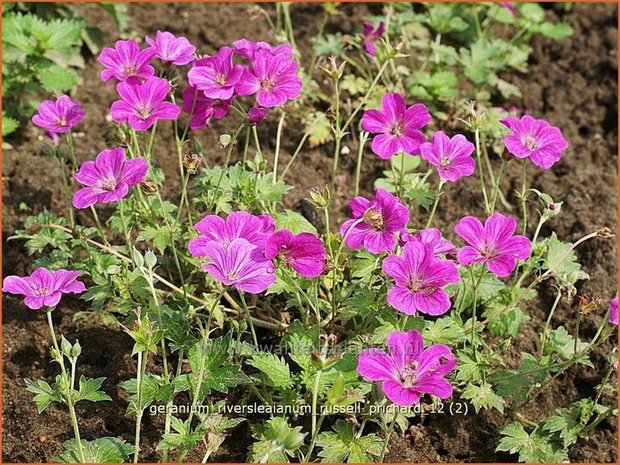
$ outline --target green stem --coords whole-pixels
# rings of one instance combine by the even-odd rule
[[[65,194],[67,206],[68,207],[70,223],[72,228],[74,228],[76,224],[75,219],[75,215],[72,203],[72,191],[67,178],[65,170],[64,158],[59,165],[61,172],[61,176],[63,184],[65,188]]]
[[[521,180],[522,188],[520,194],[520,199],[522,214],[522,233],[524,236],[527,232],[527,170],[527,161],[523,159],[522,164]]]
[[[250,313],[245,299],[244,292],[239,293],[246,320],[247,320],[252,336],[254,345],[257,350],[259,346],[252,318],[250,317]]]
[[[434,217],[441,197],[442,195],[442,189],[445,183],[445,181],[444,180],[440,178],[438,182],[437,188],[436,190],[434,203],[428,220],[425,227],[427,230],[431,225]]]
[[[502,159],[499,171],[498,176],[494,183],[494,189],[491,206],[491,212],[495,210],[496,200],[497,202],[498,195],[500,191],[499,187],[501,179],[503,175],[506,163],[506,162],[502,157]]]
[[[72,163],[72,171],[74,172],[78,169],[78,164],[76,156],[74,147],[73,136],[71,131],[70,130],[67,134],[67,142]]]
[[[391,435],[394,429],[395,425],[398,416],[399,415],[395,414],[387,430],[385,428],[385,424],[383,425],[384,429],[385,436],[381,454],[379,459],[379,463],[384,463],[385,455],[387,451]]]
[[[369,133],[365,131],[360,131],[360,138],[358,150],[357,162],[356,166],[355,185],[355,196],[358,196],[361,176],[361,171],[364,147],[369,137]]]
[[[94,220],[98,230],[103,240],[106,245],[110,245],[105,235],[105,233],[99,218],[96,210],[94,206],[91,206],[90,208],[93,215]]]
[[[309,133],[305,133],[302,138],[294,152],[291,158],[285,167],[280,177],[281,180],[285,180],[284,179],[288,171],[297,157],[300,153],[304,145],[310,134]]]
[[[281,117],[279,121],[276,136],[276,144],[274,156],[273,173],[273,184],[276,184],[277,180],[277,172],[279,156],[281,143],[281,139],[283,126],[285,119],[286,114],[283,111]]]
[[[482,164],[482,159],[480,145],[480,132],[479,128],[475,128],[475,140],[476,154],[479,174],[481,186],[484,202],[485,212],[490,213],[489,204],[486,188],[483,169]]]
[[[471,342],[472,349],[475,354],[476,350],[476,347],[474,343],[475,335],[475,329],[477,313],[477,291],[485,271],[484,267],[481,267],[481,272],[476,282],[474,278],[473,272],[469,269],[472,284],[473,302],[472,317],[471,338]]]
[[[552,306],[544,327],[541,337],[541,344],[539,354],[539,359],[542,358],[546,342],[546,336],[552,320],[555,311],[561,299],[562,295],[561,291],[562,290],[558,289],[557,295]]]
[[[320,381],[322,374],[322,370],[318,370],[315,376],[312,395],[312,420],[311,435],[313,439],[317,433],[317,414],[318,394],[320,386]]]
[[[65,393],[65,397],[68,407],[75,438],[77,445],[80,463],[85,463],[85,459],[81,439],[77,417],[75,410],[75,405],[72,393],[72,386],[70,386],[69,391]],[[47,320],[54,348],[64,377],[67,380],[71,379],[67,371],[64,361],[64,357],[59,347],[53,325],[52,312],[51,310],[46,312]]]
[[[155,133],[156,131],[157,126],[157,122],[155,122],[151,130],[146,152],[146,159],[149,160],[151,159]]]
[[[143,415],[142,402],[142,397],[143,393],[142,384],[146,369],[146,365],[148,357],[148,353],[144,351],[140,351],[138,354],[136,388],[137,391],[136,416],[135,439],[134,444],[134,455],[133,462],[137,464],[139,459],[141,424]]]

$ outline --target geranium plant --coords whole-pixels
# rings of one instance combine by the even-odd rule
[[[572,244],[541,228],[561,212],[561,202],[530,186],[530,175],[570,156],[570,146],[561,129],[536,115],[508,116],[492,128],[483,106],[471,100],[451,119],[435,111],[439,90],[401,77],[397,64],[406,59],[403,41],[390,39],[388,21],[363,24],[351,50],[318,63],[330,106],[324,113],[335,149],[330,187],[319,186],[306,194],[324,228],[317,228],[300,213],[286,207],[286,177],[313,131],[306,131],[285,167],[280,164],[282,135],[296,117],[315,110],[317,88],[305,86],[310,70],[294,44],[288,4],[277,7],[280,43],[255,42],[242,38],[207,54],[173,31],[154,31],[143,43],[122,39],[99,53],[102,85],[115,86],[119,98],[108,103],[114,142],[87,140],[93,157],[80,163],[76,157],[72,128],[90,117],[66,94],[42,103],[32,121],[53,139],[46,149],[58,160],[67,192],[67,218],[46,211],[29,219],[17,235],[35,257],[31,277],[5,276],[3,292],[23,295],[26,308],[46,314],[52,342],[51,357],[60,370],[55,380],[26,380],[40,413],[53,401],[66,405],[74,433],[55,460],[69,462],[143,461],[144,415],[164,416],[156,453],[161,461],[209,460],[240,423],[250,421],[253,438],[248,461],[384,461],[393,432],[403,433],[421,408],[439,410],[456,403],[475,412],[492,408],[505,415],[497,450],[518,454],[521,461],[566,461],[569,448],[617,409],[601,402],[601,392],[617,390],[612,383],[613,357],[593,359],[590,354],[617,331],[617,299],[594,336],[580,333],[578,322],[602,311],[603,301],[576,295],[575,282],[587,278],[573,251],[587,240],[606,240],[614,234],[601,224]],[[107,315],[134,342],[135,376],[119,384],[127,399],[127,415],[136,420],[134,434],[124,438],[83,438],[74,404],[111,400],[101,389],[104,378],[88,379],[79,372],[80,344],[67,334],[58,341],[53,324],[54,311],[65,293],[79,293],[89,311]],[[523,409],[576,363],[608,373],[595,393],[541,420],[528,419]],[[539,337],[538,351],[507,359],[508,350],[528,317],[526,307],[543,287],[557,296]],[[443,203],[458,201],[451,186],[474,175],[481,188],[477,209],[463,212],[459,221],[440,228],[435,215]],[[338,162],[345,144],[358,149],[355,192],[350,192],[345,221],[337,218]],[[458,16],[438,5],[430,8],[437,38],[426,59],[442,57],[441,33],[463,28]],[[179,190],[166,194],[158,140],[175,140]],[[360,166],[371,157],[379,158],[386,168],[372,191],[360,194]],[[509,205],[500,186],[507,165],[522,165],[517,205]],[[220,135],[218,146],[205,146],[199,139],[218,119],[235,129]],[[556,325],[552,316],[561,305],[575,312],[575,329]],[[363,93],[352,101],[351,72],[373,61],[359,76]],[[274,141],[261,139],[257,125],[275,125]],[[538,200],[538,224],[528,224],[533,198]],[[481,28],[491,21],[494,6],[486,6]],[[479,82],[470,62],[467,76]],[[612,288],[604,298],[606,306],[616,292]],[[531,23],[511,44],[530,33]],[[212,163],[217,151],[225,163]],[[490,147],[502,145],[497,157]]]

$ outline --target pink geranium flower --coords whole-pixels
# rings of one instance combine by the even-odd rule
[[[276,279],[272,262],[261,257],[257,252],[257,246],[242,238],[237,238],[225,246],[218,242],[212,242],[211,246],[206,249],[206,256],[212,261],[204,266],[204,269],[214,277],[225,285],[231,286],[240,291],[256,294],[264,292]]]
[[[350,200],[349,205],[352,211],[353,219],[346,221],[340,229],[340,233],[346,240],[346,244],[353,249],[363,248],[372,253],[378,253],[392,251],[397,243],[396,235],[405,227],[409,220],[409,211],[407,207],[400,203],[397,197],[384,190],[379,188],[373,199],[369,200],[359,196]]]
[[[322,274],[325,266],[326,251],[324,246],[320,239],[311,233],[303,232],[296,235],[289,231],[284,229],[277,232],[268,239],[265,246],[265,258],[272,260],[279,257],[300,275],[309,278],[314,278]]]
[[[409,242],[402,248],[402,255],[392,255],[383,260],[382,271],[394,279],[395,285],[388,291],[387,300],[390,305],[397,310],[408,315],[413,315],[419,312],[431,315],[441,315],[448,311],[451,305],[448,294],[443,288],[449,284],[459,283],[460,277],[457,267],[452,261],[441,259],[435,256],[432,246],[428,244]]]
[[[155,52],[151,47],[141,51],[135,39],[117,41],[114,48],[104,48],[98,58],[98,62],[102,64],[105,68],[101,73],[101,80],[106,81],[115,78],[121,81],[128,80],[132,82],[138,82],[142,79],[150,78],[154,73],[154,69],[150,62]]]
[[[400,238],[400,243],[403,247],[407,242],[428,244],[432,247],[434,255],[444,255],[456,253],[456,247],[448,240],[443,238],[440,230],[436,228],[429,228],[420,231],[414,235],[411,234],[406,230],[401,231]]]
[[[58,140],[58,134],[66,133],[85,118],[85,113],[82,109],[79,104],[66,95],[60,95],[55,101],[51,100],[45,100],[38,106],[37,113],[32,118],[33,124],[46,130],[49,135],[56,144]]]
[[[451,138],[441,131],[436,131],[433,137],[433,141],[423,143],[420,147],[421,157],[437,168],[439,176],[446,181],[456,182],[462,177],[470,176],[475,170],[476,163],[474,159],[471,155],[475,149],[474,145],[465,138],[465,136],[458,134]]]
[[[172,63],[178,66],[186,65],[195,60],[195,48],[186,37],[175,37],[172,33],[165,31],[163,32],[158,30],[155,39],[147,36],[145,39],[154,55],[163,62]]]
[[[419,154],[421,145],[425,142],[425,138],[420,129],[431,121],[431,116],[426,106],[422,104],[417,104],[407,107],[404,98],[398,93],[388,93],[383,96],[380,109],[370,109],[365,111],[361,123],[362,128],[369,133],[377,134],[372,141],[371,147],[373,152],[382,159],[388,159],[400,152],[415,155]]]
[[[72,200],[73,206],[78,209],[87,208],[97,203],[108,203],[118,201],[127,196],[129,192],[129,188],[138,184],[144,179],[148,170],[148,162],[142,158],[126,159],[124,148],[104,149],[99,153],[94,161],[87,161],[82,164],[74,177],[81,184],[86,186],[75,192]]]
[[[249,111],[247,117],[249,123],[254,124],[259,124],[266,117],[267,113],[267,109],[262,108],[254,106]]]
[[[40,309],[44,307],[53,308],[57,306],[63,294],[70,293],[83,293],[86,289],[83,283],[77,280],[81,272],[62,269],[55,271],[51,271],[45,268],[38,268],[28,277],[8,276],[3,280],[3,291],[12,294],[22,295],[25,297],[24,302],[27,307],[36,310]]]
[[[256,95],[256,101],[260,106],[269,108],[283,105],[288,100],[294,100],[300,95],[302,84],[301,78],[296,74],[298,66],[296,62],[283,54],[273,54],[270,50],[256,49],[253,62],[251,68],[246,68],[241,79],[237,85],[236,90],[239,95]]]
[[[146,131],[159,120],[175,120],[181,111],[174,103],[165,101],[171,89],[169,82],[163,78],[151,77],[144,82],[139,84],[126,82],[117,83],[117,90],[121,98],[113,103],[110,110],[110,114],[113,120],[118,123],[127,123],[134,129],[138,131]]]
[[[568,143],[563,136],[560,130],[556,127],[551,126],[547,121],[540,119],[536,119],[528,115],[524,115],[519,119],[510,117],[502,119],[501,123],[511,130],[512,133],[504,137],[504,143],[507,150],[513,155],[518,158],[530,158],[535,165],[543,169],[548,169],[561,159],[563,151],[568,148]]]
[[[611,300],[609,310],[609,321],[611,324],[618,325],[618,298],[616,297]]]
[[[203,58],[194,62],[192,69],[188,73],[189,84],[194,87],[202,91],[206,97],[213,99],[227,100],[233,97],[235,93],[235,87],[239,82],[242,76],[245,67],[241,65],[235,65],[233,62],[233,49],[229,47],[222,47],[215,56]]]
[[[217,120],[223,118],[227,113],[234,99],[222,100],[211,99],[205,96],[203,92],[193,87],[187,87],[183,93],[183,105],[182,110],[191,115],[189,126],[191,130],[197,130],[209,126],[211,120]]]
[[[282,55],[289,58],[292,57],[293,53],[292,47],[289,43],[276,46],[272,46],[265,42],[256,42],[245,39],[241,39],[233,42],[235,53],[251,61],[254,61],[256,50],[265,50],[270,52],[274,55]]]
[[[466,241],[469,245],[460,249],[457,255],[460,265],[467,266],[473,263],[485,263],[489,271],[499,277],[509,276],[515,269],[517,260],[525,260],[530,256],[532,248],[531,243],[527,237],[520,235],[514,235],[517,224],[515,220],[496,212],[486,219],[484,226],[476,217],[468,216],[461,219],[455,228],[456,233]]]
[[[244,211],[236,211],[229,214],[225,220],[217,215],[208,215],[197,223],[193,228],[201,234],[191,240],[188,245],[188,249],[192,256],[200,257],[208,255],[208,250],[216,243],[226,247],[236,239],[242,238],[260,249],[261,255],[264,250],[266,241],[273,233],[275,229],[275,223],[273,219],[270,215],[264,215],[256,216]]]
[[[371,56],[376,56],[376,50],[375,43],[379,41],[382,37],[385,31],[384,21],[381,21],[375,28],[370,21],[363,21],[363,34],[364,38],[363,43],[365,51]]]
[[[444,377],[453,370],[457,362],[449,347],[438,343],[425,348],[421,334],[414,330],[406,332],[393,331],[387,338],[388,353],[378,349],[368,349],[363,351],[358,358],[357,372],[368,381],[382,381],[382,389],[389,400],[398,405],[407,406],[419,402],[422,395],[426,393],[444,399],[449,398],[453,392],[452,384]]]

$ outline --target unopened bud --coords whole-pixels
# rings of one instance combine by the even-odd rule
[[[219,144],[221,148],[226,148],[231,142],[232,138],[230,134],[224,134],[219,137]]]

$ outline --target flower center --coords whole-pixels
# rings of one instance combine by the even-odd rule
[[[445,154],[440,160],[440,166],[444,168],[446,168],[450,166],[452,162],[451,161]]]
[[[369,208],[364,214],[362,218],[364,222],[372,227],[377,230],[382,230],[384,227],[384,221],[383,216],[381,211],[374,208]]]
[[[531,136],[532,135],[528,135],[524,137],[523,141],[523,145],[527,148],[532,151],[537,149],[538,147],[538,143],[535,137]]]
[[[274,81],[270,78],[265,78],[267,79],[262,80],[260,84],[261,89],[265,91],[272,91],[275,86],[275,85]]]
[[[38,289],[38,292],[41,297],[49,296],[51,293],[49,289],[44,287]]]
[[[408,289],[412,291],[413,292],[418,292],[423,289],[423,276],[417,276],[409,282]]]
[[[225,74],[221,73],[219,73],[216,77],[216,83],[222,86],[227,83],[227,77]]]
[[[418,361],[413,361],[410,365],[405,367],[400,373],[400,379],[403,387],[407,388],[411,388],[416,384],[417,378],[416,374],[418,365]]]
[[[390,135],[397,137],[401,137],[403,133],[404,128],[403,124],[399,122],[393,125],[390,130]]]
[[[117,186],[117,184],[116,180],[112,179],[105,179],[100,182],[100,189],[110,192],[115,190]]]
[[[497,252],[494,247],[493,247],[489,245],[485,245],[480,252],[482,256],[486,259],[492,259],[496,257],[497,256]]]
[[[140,106],[136,107],[136,111],[140,117],[144,120],[150,117],[153,111],[151,107],[146,105],[144,106]]]
[[[124,67],[124,75],[127,77],[133,76],[137,74],[137,69],[135,65],[136,64],[126,64]]]
[[[65,118],[58,120],[57,123],[58,126],[63,127],[67,126],[67,122]]]

